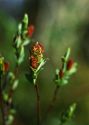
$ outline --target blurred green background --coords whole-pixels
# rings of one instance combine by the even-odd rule
[[[40,86],[40,90],[42,109],[42,115],[44,115],[46,109],[52,97],[55,86],[53,82],[54,75],[56,67],[60,67],[61,62],[60,58],[65,52],[68,47],[70,47],[72,52],[71,51],[71,56],[78,64],[78,71],[70,81],[70,84],[62,88],[59,93],[58,99],[55,104],[55,107],[48,118],[44,123],[44,125],[59,125],[59,120],[60,112],[64,110],[67,106],[73,102],[77,102],[77,108],[75,113],[75,117],[65,125],[89,125],[89,0],[11,0],[0,0],[0,52],[10,63],[10,69],[13,70],[15,63],[15,58],[13,49],[12,44],[13,37],[16,32],[18,23],[20,22],[23,17],[24,13],[29,13],[29,23],[35,24],[35,28],[34,40],[42,42],[45,48],[45,55],[49,60],[46,65],[44,69],[39,76],[38,81]],[[36,99],[34,89],[32,85],[27,81],[24,74],[28,71],[28,63],[27,59],[29,47],[26,47],[26,55],[25,60],[20,69],[20,82],[18,87],[14,94],[14,105],[17,111],[16,117],[14,125],[36,125]]]

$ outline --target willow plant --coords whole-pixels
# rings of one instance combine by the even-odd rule
[[[25,74],[29,82],[32,83],[35,90],[37,103],[36,102],[37,111],[36,109],[37,119],[37,125],[42,125],[43,119],[41,112],[40,94],[39,85],[37,81],[39,74],[44,67],[47,61],[47,59],[44,55],[45,50],[43,45],[42,44],[42,43],[34,41],[32,39],[34,31],[35,30],[34,25],[30,25],[29,27],[29,21],[28,16],[29,15],[25,14],[23,19],[21,23],[18,26],[17,31],[13,39],[13,41],[12,45],[14,50],[14,54],[16,58],[15,62],[14,71],[10,71],[10,67],[9,66],[10,62],[8,62],[1,54],[0,57],[0,107],[2,115],[2,125],[12,125],[15,117],[16,109],[14,108],[13,99],[14,92],[16,89],[18,85],[19,81],[19,68],[24,61],[25,53],[25,46],[29,45],[30,50],[29,51],[28,60],[29,64],[28,65],[28,69],[29,69],[27,74]],[[70,49],[69,47],[67,51],[61,59],[62,61],[62,65],[60,69],[56,69],[55,77],[54,82],[56,87],[53,95],[52,100],[49,105],[47,111],[47,113],[48,115],[53,108],[54,105],[55,107],[55,102],[57,98],[59,89],[63,86],[66,86],[69,82],[71,75],[75,73],[77,68],[77,63],[73,61],[73,60],[69,58],[70,54]],[[62,125],[72,117],[74,113],[76,105],[76,103],[72,103],[67,110],[63,113],[62,114],[60,118],[60,124]]]

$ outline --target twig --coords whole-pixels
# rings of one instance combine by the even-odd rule
[[[56,87],[54,91],[53,97],[49,106],[47,112],[50,112],[52,109],[54,105],[57,98],[57,93],[58,95],[59,89],[61,87],[57,86]]]
[[[34,86],[36,92],[37,104],[37,125],[41,125],[41,119],[40,110],[41,110],[40,107],[41,109],[40,104],[40,97],[38,84],[36,83]]]
[[[43,122],[47,117],[49,113],[50,113],[54,106],[56,99],[57,101],[57,97],[60,87],[58,86],[57,85],[54,91],[53,96],[53,97],[50,104],[49,105],[47,110],[42,121]]]

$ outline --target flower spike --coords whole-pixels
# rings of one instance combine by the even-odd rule
[[[73,60],[69,58],[70,54],[70,48],[68,48],[67,52],[65,54],[62,58],[62,67],[60,69],[56,69],[56,74],[55,81],[58,86],[62,86],[63,85],[68,84],[68,81],[72,74],[74,74],[76,72],[77,68],[76,65],[77,67],[77,63],[73,61]]]

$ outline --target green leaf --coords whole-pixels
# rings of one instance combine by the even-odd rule
[[[76,103],[72,103],[74,104],[70,105],[68,113],[69,118],[73,118],[72,117],[76,108]]]
[[[68,108],[67,108],[65,112],[62,113],[61,117],[60,121],[61,119],[61,124],[63,124],[70,120],[73,116],[76,108],[76,103],[71,104]]]
[[[23,20],[23,22],[25,26],[24,28],[26,29],[28,25],[28,16],[29,15],[25,14]]]
[[[23,43],[23,46],[25,46],[29,44],[31,42],[30,39],[26,38]]]
[[[14,76],[13,72],[9,72],[7,78],[9,79],[7,80],[11,80],[10,81],[15,79],[15,74]]]
[[[17,88],[19,81],[20,80],[15,80],[13,84],[12,89],[15,90]]]
[[[18,26],[18,35],[21,35],[22,31],[22,26],[21,22]]]
[[[6,103],[8,100],[8,94],[5,92],[3,92],[3,98]]]
[[[22,42],[21,36],[19,36],[17,37],[15,43],[16,41],[16,48],[19,48],[21,46]]]
[[[64,56],[66,62],[67,61],[68,61],[70,54],[70,48],[68,48],[67,51]]]
[[[20,53],[18,60],[18,65],[19,65],[24,61],[25,51],[24,53],[24,48],[25,47],[21,46]]]
[[[56,75],[59,75],[59,69],[56,69]]]
[[[72,68],[68,71],[69,76],[70,75],[74,74],[77,70],[77,63],[74,63]]]
[[[7,125],[11,125],[14,119],[14,116],[10,114],[9,113],[7,121]]]
[[[42,59],[40,64],[35,72],[36,73],[43,67],[46,62],[46,60],[44,59]]]

